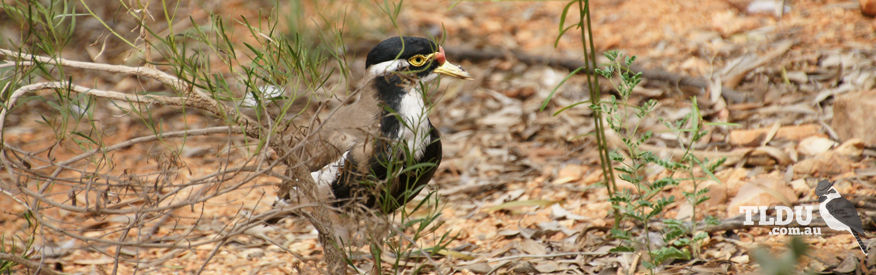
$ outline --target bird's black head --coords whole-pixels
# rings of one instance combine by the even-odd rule
[[[817,185],[815,192],[816,196],[823,196],[827,194],[830,190],[834,183],[829,181],[830,180],[821,180]]]
[[[427,55],[439,51],[438,45],[429,39],[417,37],[391,37],[380,42],[368,53],[366,61],[366,69],[373,65],[389,61],[398,60],[406,60],[416,55]]]
[[[452,76],[458,78],[468,79],[472,77],[459,67],[447,61],[443,48],[438,45],[429,39],[417,37],[393,37],[382,41],[375,46],[368,54],[366,60],[366,68],[372,75],[381,76],[391,73],[407,73],[421,79],[432,78],[432,74],[442,74]]]

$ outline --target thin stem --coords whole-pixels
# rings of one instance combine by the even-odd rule
[[[617,190],[615,179],[608,150],[608,145],[603,122],[603,111],[594,111],[593,116],[596,136],[596,140],[599,150],[600,161],[604,180],[609,197],[614,197]],[[591,11],[589,8],[589,0],[578,0],[579,10],[579,23],[583,53],[585,58],[585,64],[591,71],[596,68],[595,46],[592,37]],[[592,74],[586,74],[588,88],[590,93],[591,106],[600,106],[601,102],[601,93],[599,89],[598,75]],[[621,216],[616,202],[612,201],[616,227],[620,224]]]

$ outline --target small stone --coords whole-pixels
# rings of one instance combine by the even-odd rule
[[[870,16],[876,16],[876,0],[859,0],[862,13],[865,15]]]
[[[837,145],[837,143],[827,138],[818,136],[813,136],[801,140],[797,147],[797,151],[806,155],[810,155],[811,156],[823,153],[831,149],[833,146]]]
[[[265,253],[264,254],[264,249],[258,248],[251,248],[244,251],[243,254],[247,260],[253,260],[255,259],[264,257]]]
[[[464,266],[463,268],[475,273],[483,274],[490,273],[488,272],[492,271],[492,267],[489,264],[482,262],[478,263],[476,263]]]
[[[709,207],[719,206],[723,205],[730,199],[729,195],[732,191],[728,189],[734,188],[730,184],[730,182],[739,184],[739,180],[728,180],[725,182],[719,182],[712,180],[706,180],[699,185],[697,189],[708,189],[707,197],[708,195],[709,199],[704,202],[704,206]],[[738,187],[742,185],[738,185],[736,189],[732,190],[733,193],[738,192]]]
[[[853,254],[848,254],[845,258],[833,271],[838,274],[848,274],[853,273],[857,269],[858,261],[858,257]]]
[[[548,261],[550,262],[544,262],[540,263],[534,267],[538,272],[542,274],[555,272],[556,271],[560,269],[559,265],[557,263]]]
[[[739,255],[741,256],[736,256],[731,258],[730,260],[733,262],[740,264],[747,264],[750,260],[748,255]]]
[[[805,196],[810,193],[811,189],[811,187],[807,184],[805,180],[803,178],[792,181],[791,180],[791,184],[792,188],[798,196]]]
[[[766,13],[770,14],[774,14],[777,16],[782,14],[782,12],[787,12],[790,8],[784,5],[784,1],[768,0],[755,0],[750,2],[745,11],[750,14]]]
[[[794,173],[800,175],[823,176],[831,176],[851,171],[858,166],[857,164],[848,158],[834,151],[829,151],[811,158],[805,159],[794,164]]]
[[[690,202],[685,201],[679,206],[676,214],[675,217],[676,220],[681,220],[690,219],[690,218],[693,213],[693,207],[690,203]]]
[[[788,80],[796,83],[807,83],[808,81],[808,76],[805,72],[801,71],[792,71],[786,73],[786,76]]]
[[[584,167],[580,165],[570,164],[560,169],[557,174],[557,178],[553,182],[552,184],[561,184],[575,181],[581,179],[583,173]]]
[[[872,117],[872,110],[876,109],[876,90],[849,93],[836,97],[834,105],[834,116],[831,123],[832,128],[835,130],[840,139],[847,140],[854,138],[860,138],[864,143],[872,145],[876,144],[876,128],[876,120],[872,119],[861,119]]]
[[[517,274],[537,274],[538,270],[529,262],[525,261],[521,261],[514,265],[512,269],[513,272]]]
[[[769,174],[757,178],[741,187],[735,197],[731,199],[728,205],[727,216],[735,216],[741,214],[740,209],[741,206],[762,206],[787,205],[796,201],[798,197],[792,188],[779,176],[775,174]]]

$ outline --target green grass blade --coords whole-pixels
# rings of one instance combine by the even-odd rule
[[[567,75],[565,76],[563,80],[554,87],[551,92],[545,99],[542,104],[539,110],[540,111],[544,111],[544,110],[556,92],[559,88],[560,87],[573,76],[577,74],[586,67],[579,67],[572,71]]]

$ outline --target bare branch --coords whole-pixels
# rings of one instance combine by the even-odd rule
[[[55,275],[59,275],[63,274],[45,266],[43,266],[36,262],[31,261],[19,256],[11,254],[0,252],[0,260],[8,261],[16,263],[25,266],[30,269],[39,270],[40,273],[50,274]]]
[[[94,89],[74,84],[67,81],[57,81],[53,82],[44,82],[27,85],[20,88],[14,91],[7,102],[5,107],[0,113],[0,131],[4,130],[5,117],[15,104],[18,98],[28,93],[40,91],[46,89],[68,89],[75,92],[86,94],[98,97],[135,103],[148,104],[159,104],[175,106],[184,106],[184,98],[153,95],[132,95],[114,91]]]
[[[149,142],[161,139],[169,138],[186,137],[205,135],[218,134],[222,133],[237,134],[241,133],[241,131],[238,127],[224,126],[220,126],[216,127],[168,132],[158,134],[134,138],[106,147],[92,150],[81,154],[61,162],[52,164],[51,166],[65,166],[88,157],[97,153],[105,153],[128,147],[135,144]],[[35,167],[34,170],[44,169],[50,167],[48,164],[47,166]]]
[[[149,67],[137,67],[121,65],[117,65],[89,62],[77,61],[61,58],[57,58],[35,55],[3,49],[0,49],[0,55],[11,57],[17,57],[23,60],[31,60],[42,63],[55,64],[62,66],[90,70],[137,75],[157,80],[162,83],[177,91],[185,91],[187,88],[182,80],[176,77],[157,69]],[[205,97],[209,97],[204,94]]]
[[[0,55],[49,64],[55,64],[62,66],[90,70],[128,74],[142,76],[156,80],[176,91],[184,94],[185,98],[176,98],[177,100],[185,99],[169,105],[192,107],[207,111],[215,115],[222,117],[231,114],[232,120],[236,123],[245,125],[246,134],[253,137],[257,137],[259,133],[256,121],[239,112],[226,112],[226,106],[212,98],[209,94],[199,88],[195,87],[188,82],[180,78],[154,68],[146,66],[135,67],[131,66],[106,64],[100,63],[77,61],[61,58],[59,57],[55,58],[35,55],[3,49],[0,49]],[[0,117],[0,122],[2,122],[2,117]]]

